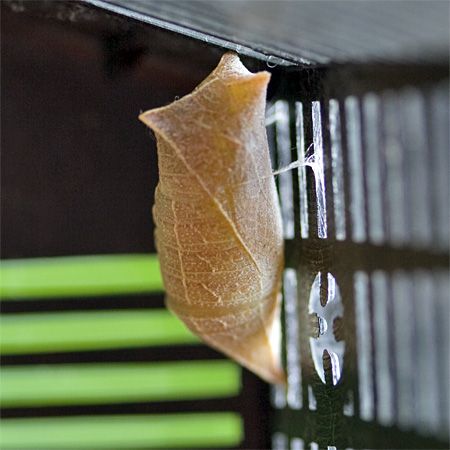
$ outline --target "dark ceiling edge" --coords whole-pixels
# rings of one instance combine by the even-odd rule
[[[163,20],[104,0],[82,0],[83,3],[108,11],[118,15],[127,17],[140,22],[145,23],[196,39],[206,43],[230,50],[242,55],[264,61],[269,67],[282,66],[286,67],[291,66],[297,66],[301,65],[308,66],[314,65],[311,61],[285,54],[280,55],[268,54],[255,50],[246,45],[235,43],[225,39],[180,25]]]

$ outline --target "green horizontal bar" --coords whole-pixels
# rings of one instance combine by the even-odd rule
[[[213,413],[196,413],[188,414],[103,416],[18,419],[6,419],[2,421],[0,437],[0,447],[6,449],[104,449],[161,448],[173,447],[190,448],[233,447],[238,446],[243,436],[243,427],[242,420],[238,414],[229,412],[215,412]]]
[[[163,288],[157,255],[149,254],[119,255],[79,256],[6,260],[0,260],[0,297],[4,300],[43,298],[53,298],[102,295],[161,292]]]
[[[184,326],[182,322],[167,310],[158,309],[156,310],[142,310],[41,313],[3,315],[0,320],[0,351],[1,355],[49,352],[78,351],[119,348],[198,343],[198,339]]]
[[[211,361],[202,361],[151,363],[120,363],[12,366],[2,368],[1,373],[0,396],[2,407],[98,404],[178,400],[226,397],[238,395],[240,388],[240,369],[236,364],[225,360],[213,360]]]

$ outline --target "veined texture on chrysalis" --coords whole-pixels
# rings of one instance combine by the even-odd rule
[[[216,69],[190,94],[164,107],[145,112],[138,118],[154,131],[157,140],[159,173],[159,183],[156,190],[153,212],[156,227],[155,236],[166,293],[166,304],[188,327],[206,343],[234,359],[270,383],[283,383],[285,378],[280,361],[280,288],[284,259],[280,208],[272,174],[265,125],[266,88],[271,75],[267,72],[251,73],[242,64],[236,54],[226,53]]]

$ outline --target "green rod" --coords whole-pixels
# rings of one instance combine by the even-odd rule
[[[228,360],[204,360],[202,361],[142,363],[61,364],[49,365],[7,366],[1,369],[0,398],[2,407],[21,407],[67,405],[102,404],[198,399],[232,397],[240,392],[240,367]]]
[[[0,437],[0,447],[6,449],[43,449],[47,450],[60,449],[109,449],[154,448],[189,448],[234,447],[239,445],[243,436],[243,427],[242,420],[238,414],[229,412],[215,412],[211,413],[172,414],[160,415],[81,416],[52,418],[6,419],[2,421]]]
[[[151,254],[124,254],[120,255],[100,255],[0,260],[0,299],[5,300],[16,300],[42,298],[55,298],[146,293],[162,292],[163,288],[157,255]]]
[[[29,314],[11,314],[0,316],[0,354],[5,355],[50,352],[81,351],[119,348],[153,346],[191,344],[200,341],[186,328],[182,322],[168,311],[163,309],[153,310],[130,310],[108,311],[33,313]]]

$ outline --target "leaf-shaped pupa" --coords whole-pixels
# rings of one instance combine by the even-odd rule
[[[153,212],[156,227],[155,236],[166,293],[166,304],[192,331],[208,344],[231,357],[269,382],[282,383],[285,377],[280,362],[280,289],[283,266],[283,243],[280,210],[271,168],[265,125],[265,97],[270,74],[266,72],[250,73],[235,54],[226,53],[216,69],[190,94],[164,107],[145,112],[139,118],[156,134],[160,178],[156,191]]]

